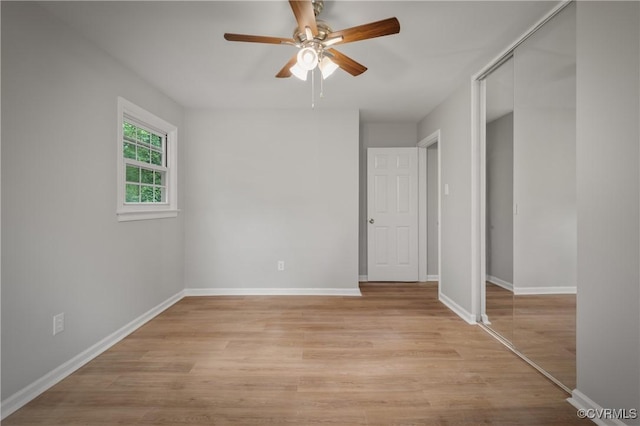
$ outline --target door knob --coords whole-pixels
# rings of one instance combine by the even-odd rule
[[[372,224],[374,224],[374,220],[372,217],[370,220],[369,218],[369,223]]]

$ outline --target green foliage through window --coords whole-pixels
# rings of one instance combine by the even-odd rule
[[[125,203],[162,203],[166,201],[165,171],[154,170],[154,166],[165,167],[165,142],[166,136],[157,134],[126,121],[123,125],[123,134],[124,138],[123,149],[123,155],[126,167],[125,172]],[[149,164],[150,168],[146,168],[126,161],[126,158],[135,162]]]
[[[131,203],[161,203],[165,201],[164,195],[166,190],[164,183],[164,172],[156,171],[132,165],[126,165],[126,202]]]
[[[142,162],[161,166],[165,165],[164,156],[165,152],[164,143],[165,136],[157,134],[141,128],[131,123],[124,121],[123,128],[124,141],[123,154],[125,158],[133,159]]]

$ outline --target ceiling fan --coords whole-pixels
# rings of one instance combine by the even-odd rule
[[[292,38],[287,38],[264,36],[225,33],[224,38],[229,41],[293,45],[299,50],[275,76],[279,78],[286,78],[294,75],[302,80],[306,80],[308,72],[318,67],[324,80],[339,67],[353,76],[359,75],[366,71],[366,67],[338,51],[331,46],[400,33],[400,22],[394,17],[334,32],[326,22],[316,19],[324,7],[324,0],[288,0],[297,22]]]

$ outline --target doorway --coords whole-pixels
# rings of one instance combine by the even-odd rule
[[[372,272],[376,267],[374,263],[378,261],[372,258],[378,250],[375,243],[375,235],[370,235],[376,225],[381,223],[371,209],[375,209],[374,194],[370,193],[374,184],[372,175],[367,177],[368,207],[367,225],[368,230],[367,247],[367,281],[437,281],[440,296],[441,266],[441,237],[440,233],[441,215],[441,168],[440,129],[420,141],[413,150],[417,155],[417,175],[414,188],[417,199],[416,208],[416,221],[417,229],[415,233],[417,254],[415,263],[416,269],[410,275],[400,276],[385,275],[383,280],[378,274]],[[373,150],[390,150],[395,148],[376,148]],[[368,165],[368,170],[372,169],[373,165]]]

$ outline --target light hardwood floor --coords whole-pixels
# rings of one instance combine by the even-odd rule
[[[570,389],[576,388],[576,294],[521,295],[514,296],[512,292],[487,281],[486,290],[486,312],[491,323],[489,327],[509,341],[521,352]]]
[[[514,330],[513,343],[520,351],[572,390],[576,385],[576,294],[570,294],[551,295],[519,295],[514,297]]]
[[[437,284],[368,284],[361,284],[362,297],[187,297],[2,422],[4,426],[23,425],[303,425],[324,424],[347,425],[457,425],[465,424],[522,425],[556,425],[593,424],[576,418],[576,410],[565,401],[567,395],[478,327],[468,325],[437,301]]]
[[[513,292],[497,285],[487,281],[485,286],[486,306],[486,313],[489,319],[490,323],[489,327],[508,341],[513,341],[514,311],[514,300]]]

